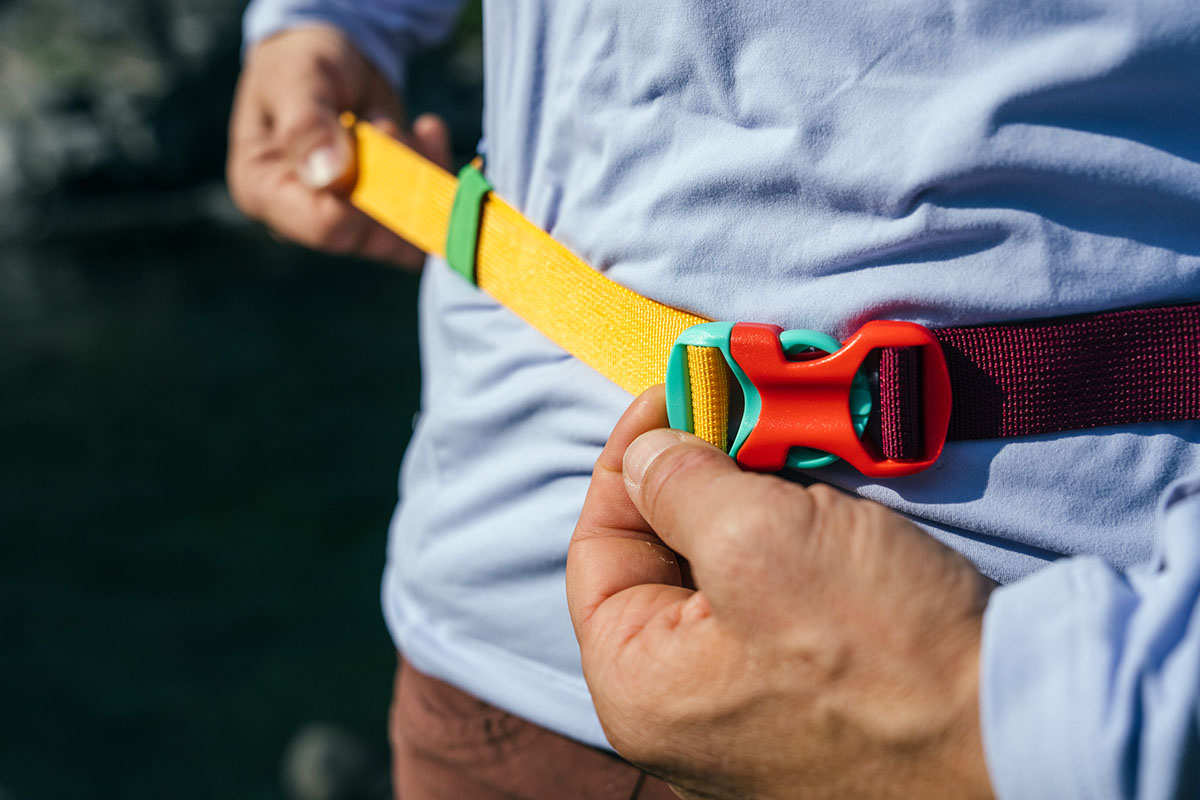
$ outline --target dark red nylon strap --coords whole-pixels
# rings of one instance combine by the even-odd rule
[[[1200,304],[1129,310],[1030,322],[933,330],[945,354],[954,397],[947,440],[961,440],[1020,436],[1143,422],[1200,420]],[[882,351],[879,376],[881,445],[888,458],[920,458],[920,364],[901,347]]]

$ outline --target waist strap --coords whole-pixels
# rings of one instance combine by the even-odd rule
[[[1023,436],[1145,422],[1200,420],[1200,305],[1181,306],[1124,310],[1020,323],[938,329],[932,331],[945,355],[953,396],[947,441]],[[889,348],[881,353],[879,376],[881,445],[886,456],[900,459],[919,458],[922,450],[920,352],[913,348]]]
[[[502,200],[481,191],[475,175],[461,183],[473,203],[456,202],[460,180],[371,125],[344,114],[343,123],[355,134],[358,176],[350,199],[359,209],[424,251],[443,258],[450,249],[455,269],[562,348],[635,396],[663,380],[672,344],[685,330],[707,319],[648,299],[604,277]],[[698,350],[690,363],[695,392],[692,399],[697,435],[725,450],[728,409],[728,385],[719,353]],[[473,264],[462,264],[463,254],[474,255]]]
[[[772,326],[717,323],[642,296],[604,277],[490,191],[482,175],[467,168],[461,181],[367,123],[344,117],[356,138],[358,178],[350,199],[358,208],[428,253],[448,257],[454,268],[568,352],[634,395],[667,378],[673,426],[687,428],[755,469],[819,466],[840,455],[865,474],[886,477],[919,471],[937,459],[943,441],[1019,436],[1142,422],[1200,419],[1200,305],[1128,310],[1032,322],[929,330],[909,323],[870,323],[844,344],[810,331],[781,332]],[[869,399],[866,387],[871,353],[878,353],[878,401]],[[729,421],[732,378],[742,387],[741,420]],[[804,414],[806,391],[824,418],[797,423],[792,417]]]

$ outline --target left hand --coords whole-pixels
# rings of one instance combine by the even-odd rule
[[[567,594],[587,680],[606,734],[620,754],[670,781],[684,798],[991,798],[980,733],[978,695],[981,618],[992,585],[963,558],[880,504],[849,496],[822,485],[806,488],[775,477],[742,472],[727,455],[688,434],[667,429],[660,387],[639,397],[618,424],[598,461],[567,559]]]
[[[351,111],[448,169],[450,160],[449,136],[445,123],[431,114],[417,118],[410,130],[404,128],[405,112],[399,97],[343,32],[330,25],[316,24],[291,28],[258,42],[247,53],[231,116],[227,179],[233,201],[249,217],[263,221],[280,236],[316,249],[359,256],[419,270],[425,254],[350,204],[349,196],[355,181],[354,148],[352,138],[339,121],[340,112]]]

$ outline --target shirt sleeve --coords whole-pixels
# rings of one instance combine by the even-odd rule
[[[1165,493],[1159,511],[1159,538],[1155,559],[1122,575],[1094,557],[1063,560],[1027,579],[995,591],[984,620],[981,703],[985,748],[995,793],[1002,800],[1097,798],[1136,798],[1146,800],[1200,796],[1200,477],[1174,483]]]
[[[464,0],[252,0],[243,16],[243,33],[246,46],[288,28],[311,23],[324,23],[340,28],[393,86],[399,89],[404,86],[406,62],[415,52],[445,40],[450,34]]]

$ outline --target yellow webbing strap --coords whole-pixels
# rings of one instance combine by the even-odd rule
[[[685,329],[708,320],[648,299],[604,277],[498,197],[492,195],[483,203],[476,259],[476,284],[559,346],[634,395],[664,380],[670,348]],[[357,153],[357,180],[350,199],[358,208],[422,250],[444,258],[449,221],[458,183],[454,176],[367,123],[346,115],[342,120],[355,134]],[[695,434],[725,450],[728,413],[728,386],[723,356],[714,348],[688,347]]]

